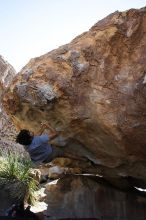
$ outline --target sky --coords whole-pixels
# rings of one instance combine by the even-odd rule
[[[74,38],[84,32],[89,30],[95,23],[103,18],[109,14],[117,10],[122,11],[132,8],[140,8],[146,6],[146,0],[0,0],[0,54],[14,67],[17,72],[21,70],[29,61],[30,59],[35,57],[40,56],[60,46],[70,42]]]

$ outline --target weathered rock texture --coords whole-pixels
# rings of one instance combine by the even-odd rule
[[[0,98],[1,100],[1,95],[4,89],[7,88],[10,83],[15,75],[16,75],[16,72],[12,66],[0,55]]]
[[[67,218],[96,218],[100,220],[145,220],[146,216],[146,199],[142,197],[134,195],[132,192],[127,193],[120,191],[108,186],[109,185],[101,180],[97,180],[101,182],[99,183],[96,182],[96,179],[83,176],[82,177],[78,176],[69,176],[65,178],[58,180],[57,185],[51,184],[47,184],[46,189],[47,196],[46,201],[48,205],[47,212],[44,214],[51,216],[50,219],[53,219],[53,217],[57,217],[57,219],[69,217]]]
[[[69,44],[65,45],[42,56],[31,60],[14,79],[12,84],[3,97],[3,104],[8,114],[13,117],[14,123],[20,127],[29,129],[34,131],[38,131],[41,122],[50,122],[53,127],[60,132],[59,139],[56,139],[56,144],[61,145],[71,143],[78,141],[86,148],[92,152],[97,157],[100,170],[103,176],[131,176],[136,178],[140,178],[146,181],[146,140],[145,136],[146,130],[146,29],[146,8],[138,10],[133,9],[123,12],[116,12],[110,15],[93,26],[88,32],[84,33],[76,38]],[[72,149],[75,144],[72,144]]]
[[[16,72],[12,66],[1,56],[0,57],[0,149],[5,149],[3,150],[10,149],[16,149],[15,138],[16,134],[16,130],[14,126],[7,115],[3,110],[2,106],[1,105],[1,98],[2,94],[4,91],[9,85],[16,74]],[[22,147],[21,147],[17,145],[17,150],[21,150],[22,152]]]
[[[16,72],[14,68],[0,55],[0,101],[1,99],[1,95],[3,92],[9,85],[16,74]],[[0,104],[1,106],[1,101]]]

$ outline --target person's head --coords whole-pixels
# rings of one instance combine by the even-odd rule
[[[18,143],[22,145],[30,145],[32,141],[33,137],[33,136],[30,132],[30,131],[24,129],[20,131],[16,138],[16,143]]]

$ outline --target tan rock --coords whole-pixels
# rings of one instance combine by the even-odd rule
[[[39,183],[41,179],[41,171],[38,169],[30,169],[29,172],[30,177],[31,177]]]
[[[3,104],[8,114],[13,116],[13,120],[16,125],[19,124],[21,128],[29,129],[35,132],[39,129],[41,122],[50,122],[53,127],[60,133],[59,138],[55,140],[55,145],[68,145],[70,139],[79,143],[78,145],[72,144],[70,152],[80,151],[81,156],[85,154],[82,146],[96,156],[98,165],[104,168],[103,175],[116,175],[140,177],[146,181],[145,168],[146,170],[146,140],[145,136],[146,118],[146,103],[145,99],[146,83],[146,8],[138,10],[134,9],[123,12],[116,12],[110,15],[93,26],[88,32],[84,33],[76,38],[69,44],[65,45],[42,56],[30,60],[30,61],[15,78],[3,98]],[[85,156],[89,156],[87,152]]]
[[[46,195],[47,193],[46,202],[48,205],[47,212],[46,210],[45,214],[50,216],[58,219],[63,218],[94,218],[106,220],[114,219],[127,220],[135,220],[139,219],[140,220],[144,220],[146,215],[146,201],[144,197],[139,196],[135,194],[129,190],[128,193],[115,189],[107,184],[106,182],[102,180],[84,176],[70,176],[58,180],[57,185],[53,180],[52,184],[48,183],[46,187]]]

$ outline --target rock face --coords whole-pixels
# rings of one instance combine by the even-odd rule
[[[22,128],[30,129],[34,132],[38,130],[41,122],[49,122],[60,134],[58,139],[56,139],[56,144],[61,145],[77,142],[94,154],[98,160],[98,165],[105,171],[101,172],[103,176],[131,176],[136,178],[140,178],[146,181],[146,140],[145,135],[146,129],[146,99],[145,95],[146,91],[146,8],[138,10],[133,9],[123,12],[115,12],[97,23],[87,32],[77,37],[69,44],[60,47],[40,57],[31,60],[14,79],[11,85],[3,97],[3,104],[7,113],[12,116],[15,124]],[[72,143],[72,150],[74,145]]]
[[[94,179],[88,177],[82,176],[83,177],[77,176],[75,177],[69,176],[65,178],[58,180],[57,185],[48,183],[46,187],[47,199],[46,199],[48,206],[47,212],[44,214],[51,216],[50,219],[53,219],[55,216],[57,219],[69,217],[67,218],[94,218],[108,220],[144,220],[146,217],[146,199],[142,197],[134,195],[132,192],[128,194],[129,193],[122,192],[110,187],[104,182],[97,183]]]
[[[15,75],[16,75],[16,72],[12,66],[0,55],[0,98],[1,96],[1,95],[4,89],[7,88],[10,83]]]
[[[16,134],[16,130],[14,126],[10,120],[9,119],[7,115],[3,110],[1,104],[1,98],[2,94],[4,91],[9,85],[16,74],[16,72],[12,66],[1,56],[0,57],[0,149],[5,149],[3,150],[10,149],[16,149],[15,138]],[[17,150],[20,149],[22,153],[22,147],[21,147],[17,145]]]

